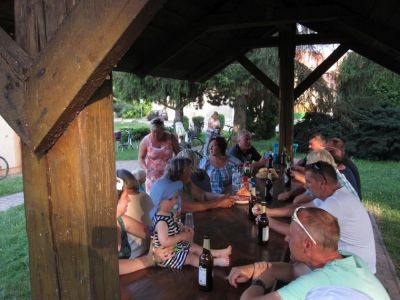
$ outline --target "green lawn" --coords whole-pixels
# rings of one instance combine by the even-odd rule
[[[0,197],[3,196],[13,194],[19,192],[21,192],[23,188],[22,181],[22,176],[17,176],[13,177],[7,177],[6,179],[0,180]]]
[[[400,202],[398,198],[400,194],[400,172],[400,162],[375,162],[363,160],[355,160],[359,169],[362,181],[363,200],[367,208],[374,213],[383,236],[385,244],[394,262],[398,276],[400,274],[400,237],[398,233],[400,232]],[[0,213],[0,299],[29,299],[29,276],[27,242],[25,227],[25,218],[23,205]],[[0,181],[0,193],[6,194],[9,190],[13,193],[22,190],[21,177],[16,177]],[[255,144],[258,150],[263,151],[271,149],[269,145],[274,141],[256,141]],[[134,159],[138,156],[131,150],[118,153],[117,157],[122,157],[126,155],[129,159]]]

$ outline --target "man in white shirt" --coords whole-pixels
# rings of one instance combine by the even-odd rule
[[[356,196],[352,194],[344,187],[340,187],[335,170],[331,165],[325,162],[320,161],[306,166],[306,171],[305,175],[307,188],[311,190],[316,199],[303,206],[318,207],[330,213],[337,218],[340,228],[340,233],[339,250],[347,251],[358,256],[366,262],[373,274],[376,273],[376,257],[375,244],[372,226],[368,214],[363,205]],[[301,205],[294,204],[285,207],[266,210],[269,217],[270,228],[282,234],[287,235],[289,231],[289,224],[283,223],[272,217],[278,217],[291,216],[296,208]],[[253,210],[254,214],[259,214],[259,207],[257,205]]]

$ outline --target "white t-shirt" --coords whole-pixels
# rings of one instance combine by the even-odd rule
[[[126,215],[150,227],[152,224],[150,217],[150,212],[153,206],[151,199],[146,193],[142,192],[135,195],[129,195],[129,201],[127,209]],[[131,247],[131,259],[138,257],[142,255],[148,251],[149,241],[140,238],[135,236],[128,233],[128,240]]]
[[[352,253],[358,256],[364,260],[370,268],[371,272],[375,274],[376,272],[376,256],[374,235],[370,219],[367,212],[359,198],[350,193],[345,187],[337,189],[334,194],[324,200],[318,199],[319,198],[313,200],[314,205],[330,213],[338,219],[340,230],[339,250]]]

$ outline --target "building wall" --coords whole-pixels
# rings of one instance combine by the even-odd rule
[[[10,169],[10,174],[16,174],[21,172],[21,146],[19,137],[17,135],[0,115],[0,156],[3,156],[8,162]]]

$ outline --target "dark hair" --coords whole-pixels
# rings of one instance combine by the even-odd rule
[[[222,154],[222,155],[226,155],[227,145],[225,138],[221,136],[217,136],[210,139],[209,144],[210,145],[212,141],[215,141]]]
[[[335,138],[337,137],[328,139],[328,142],[332,143],[334,147],[339,149],[340,150],[344,153],[345,151],[345,145],[344,141],[339,138]]]
[[[336,172],[333,166],[326,162],[322,161],[319,161],[314,163],[306,165],[305,168],[306,171],[310,171],[313,175],[318,175],[322,177],[329,182],[337,183],[337,177]]]
[[[116,171],[116,175],[119,179],[120,177],[123,181],[123,189],[132,189],[136,191],[138,191],[139,187],[139,184],[137,180],[132,173],[125,169],[119,169]],[[118,191],[118,199],[119,199],[122,193],[122,191]]]

